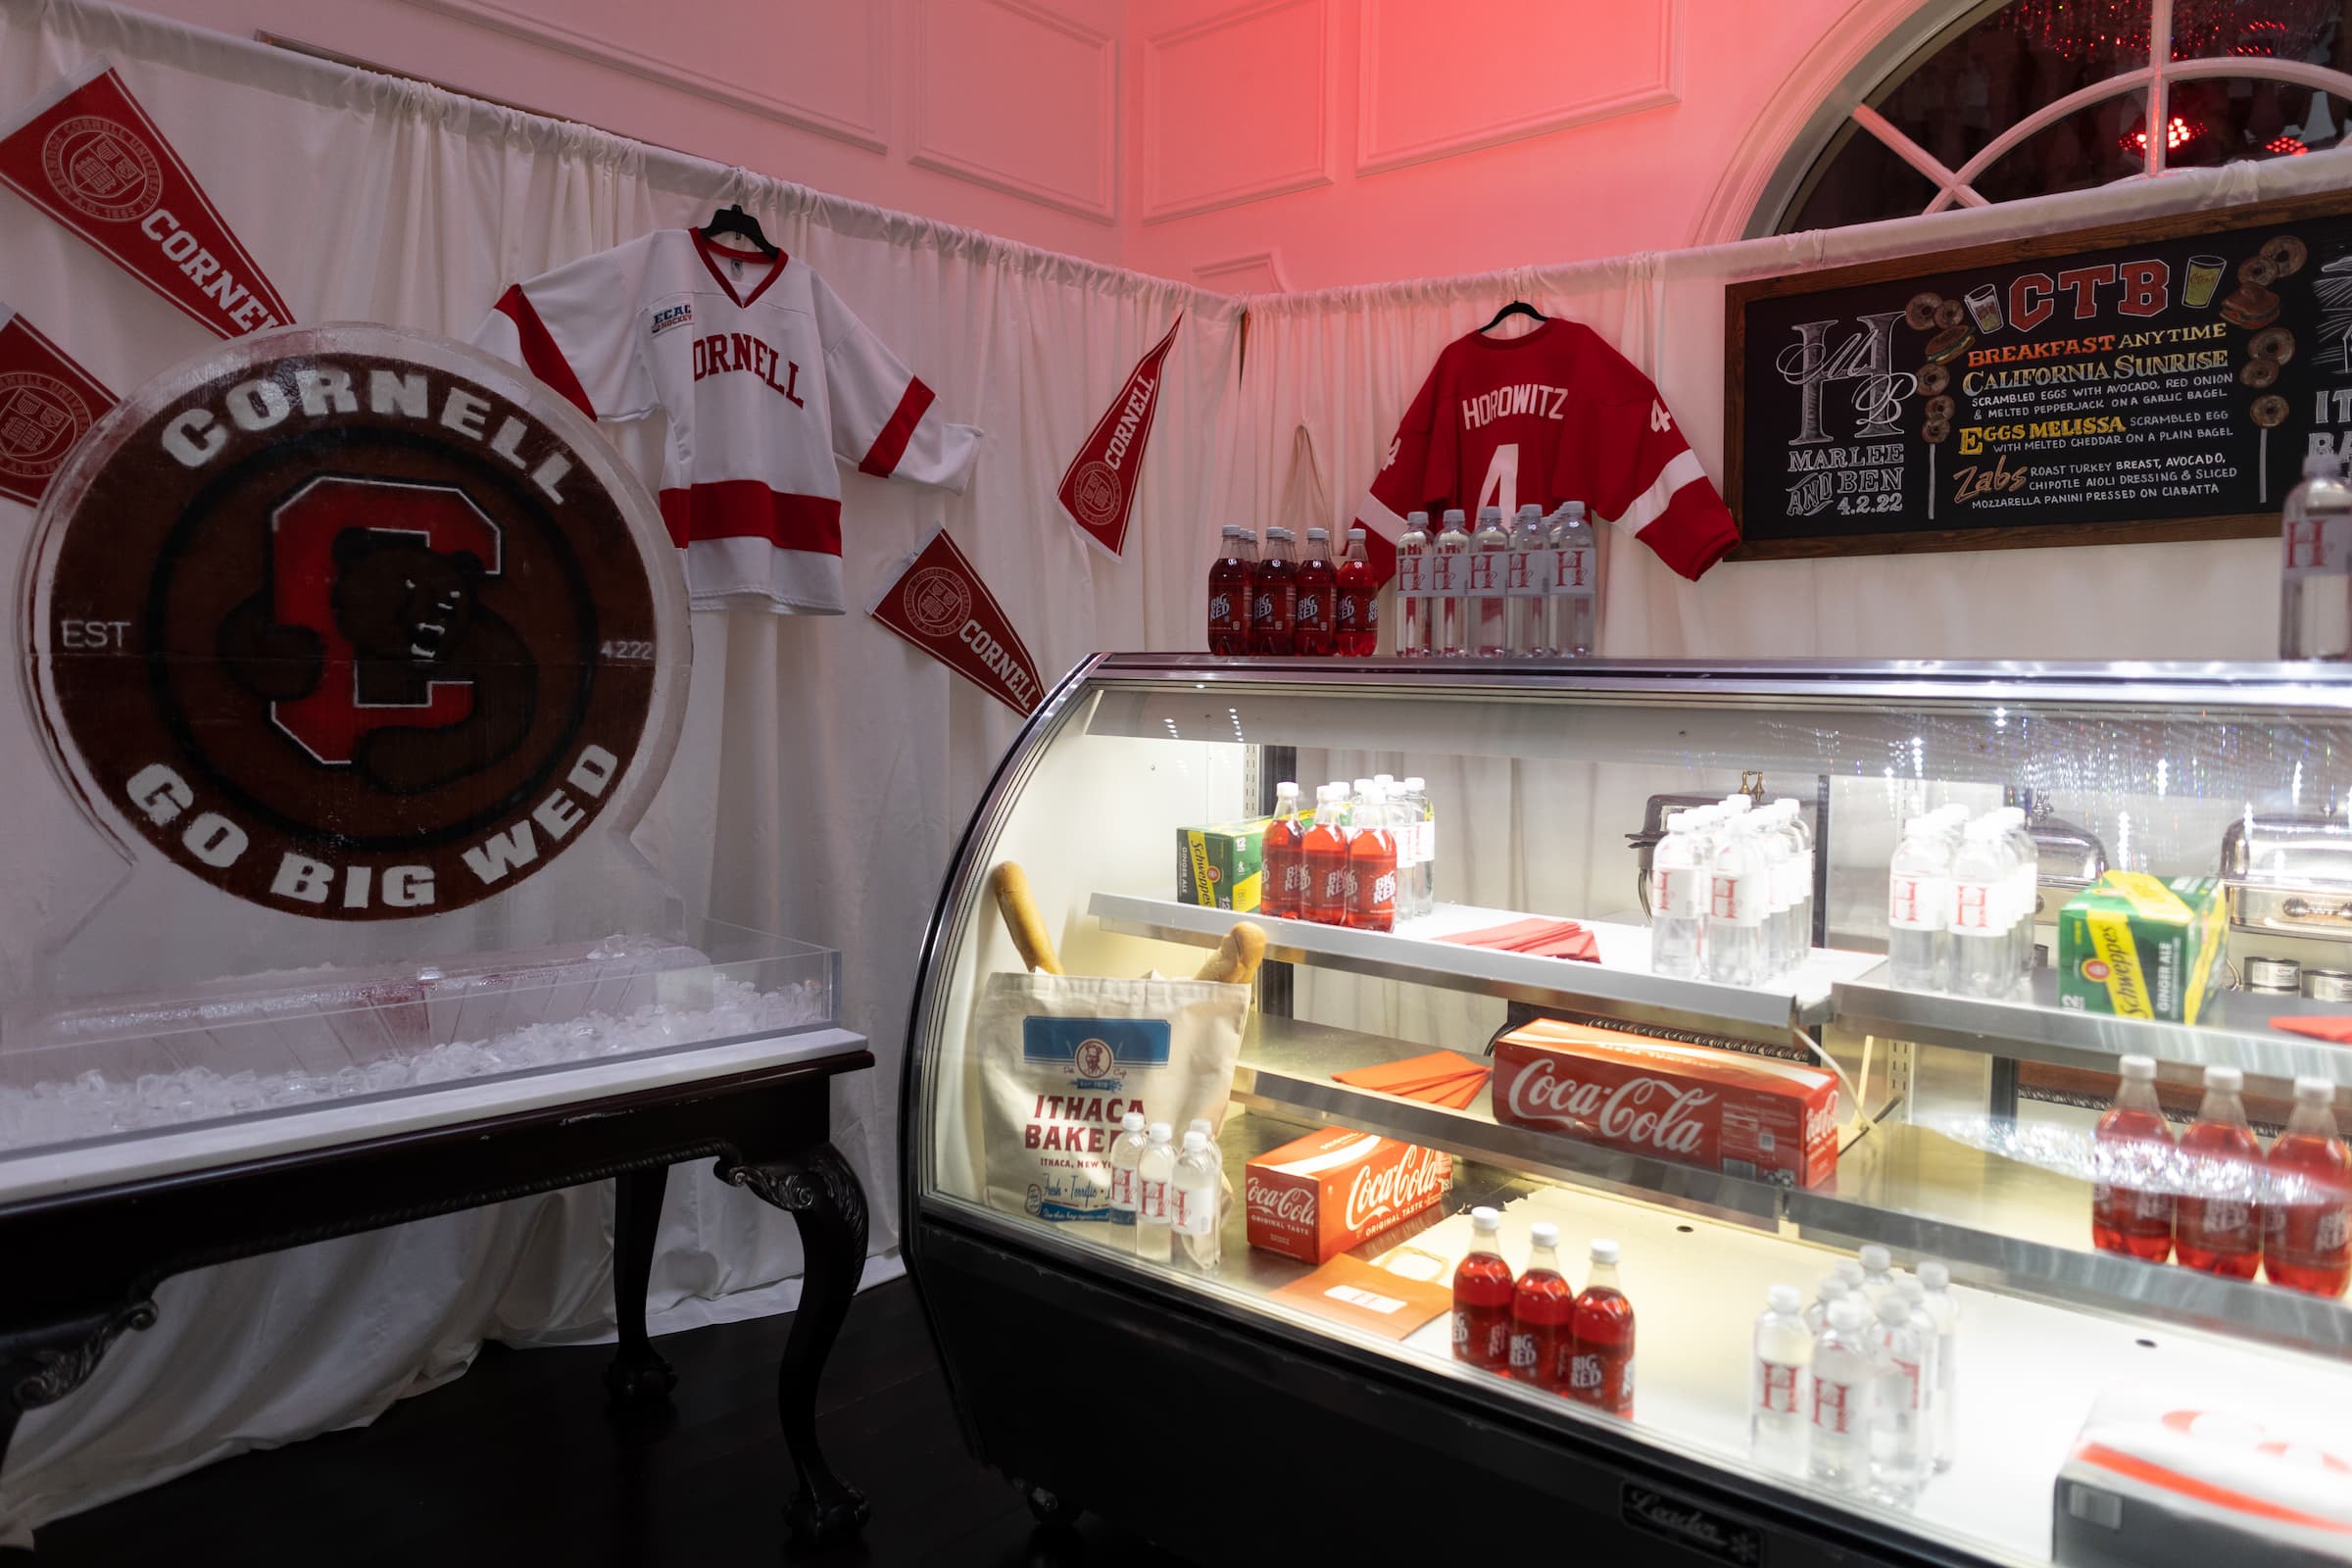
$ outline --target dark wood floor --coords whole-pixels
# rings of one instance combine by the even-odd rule
[[[227,1460],[145,1493],[41,1529],[33,1556],[0,1551],[8,1568],[105,1568],[169,1563],[174,1568],[468,1568],[472,1563],[694,1567],[785,1560],[780,1513],[791,1476],[772,1406],[774,1375],[789,1316],[671,1335],[657,1344],[681,1375],[670,1412],[649,1419],[617,1421],[605,1415],[601,1375],[611,1348],[515,1350],[487,1346],[472,1370],[450,1386],[399,1402],[370,1427]],[[1072,1532],[1036,1531],[1021,1493],[967,1455],[911,1288],[903,1279],[859,1296],[834,1354],[820,1399],[820,1435],[836,1471],[869,1496],[874,1518],[858,1544],[788,1560],[814,1565],[950,1564],[1183,1566],[1146,1544],[1088,1519]]]

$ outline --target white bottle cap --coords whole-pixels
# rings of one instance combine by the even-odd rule
[[[1489,1206],[1479,1206],[1470,1211],[1474,1232],[1480,1235],[1491,1236],[1498,1232],[1500,1215],[1497,1210]]]
[[[2313,1076],[2298,1076],[2293,1083],[2293,1096],[2298,1102],[2332,1105],[2335,1095],[2334,1085],[2328,1079]]]
[[[1616,1241],[1608,1239],[1595,1239],[1591,1243],[1590,1256],[1592,1263],[1612,1266],[1618,1263],[1620,1256],[1620,1247]]]
[[[1208,1140],[1204,1132],[1197,1130],[1188,1130],[1184,1136],[1183,1145],[1186,1152],[1191,1152],[1206,1150]]]
[[[1846,1295],[1850,1288],[1849,1281],[1837,1274],[1832,1274],[1823,1277],[1818,1286],[1817,1298],[1826,1302],[1834,1302]]]
[[[1415,528],[1426,531],[1429,514],[1426,511],[1416,510],[1409,513],[1407,517],[1408,527]],[[1350,529],[1351,536],[1361,530]]]
[[[1796,1287],[1786,1284],[1775,1284],[1768,1289],[1767,1302],[1773,1311],[1786,1315],[1796,1313],[1801,1309],[1801,1296]]]
[[[1838,1261],[1835,1266],[1835,1273],[1851,1288],[1859,1286],[1864,1276],[1863,1265],[1855,1259],[1847,1258]]]
[[[1904,1275],[1895,1280],[1896,1293],[1907,1300],[1915,1301],[1924,1298],[1925,1289],[1924,1283],[1916,1276]]]
[[[1211,1124],[1207,1118],[1194,1118],[1188,1125],[1188,1131],[1199,1131],[1206,1138],[1212,1131]]]
[[[1585,518],[1587,512],[1585,503],[1578,501],[1563,502],[1561,509],[1573,522],[1580,522]]]
[[[1368,777],[1359,777],[1353,781],[1354,792],[1360,794],[1366,791],[1371,787],[1373,780]]]
[[[1463,509],[1454,508],[1445,509],[1443,519],[1446,525],[1450,526],[1467,520]]]
[[[1299,792],[1299,785],[1294,781],[1283,781],[1276,784],[1276,792],[1278,797],[1286,796],[1297,796]]]
[[[1321,542],[1328,544],[1329,534],[1327,529],[1319,527],[1311,527],[1306,530],[1306,537],[1310,543]]]
[[[1753,804],[1747,796],[1736,793],[1725,798],[1719,803],[1721,807],[1736,815],[1747,812]]]
[[[1950,1282],[1950,1273],[1948,1265],[1940,1261],[1931,1260],[1920,1264],[1918,1277],[1925,1288],[1939,1291],[1946,1289]]]
[[[1366,537],[1366,529],[1359,526],[1351,526],[1347,530],[1348,541],[1353,542],[1362,542]]]
[[[1169,1124],[1162,1122],[1151,1123],[1149,1130],[1149,1137],[1152,1142],[1164,1144],[1170,1141],[1171,1131]]]
[[[1426,780],[1419,776],[1408,776],[1403,781],[1406,789],[1411,792],[1419,793],[1426,789]]]
[[[1889,1293],[1880,1298],[1877,1308],[1877,1316],[1882,1323],[1894,1324],[1907,1322],[1910,1311],[1909,1305],[1898,1293]]]
[[[1518,509],[1517,515],[1521,520],[1534,519],[1540,519],[1543,514],[1539,505],[1531,502],[1524,504]]]
[[[1873,1244],[1864,1246],[1859,1252],[1859,1260],[1865,1276],[1888,1271],[1890,1264],[1890,1253],[1886,1247]]]
[[[1500,507],[1491,506],[1479,508],[1479,519],[1482,526],[1490,520],[1499,523],[1502,514]]]
[[[1288,541],[1292,540],[1296,537],[1291,529],[1284,527],[1270,527],[1267,532],[1269,538],[1276,538]]]
[[[1384,788],[1388,787],[1396,781],[1393,774],[1383,772],[1373,775],[1373,781]]]
[[[1238,530],[1243,537],[1253,540],[1257,537],[1256,530],[1250,527],[1242,527]]]
[[[1540,1221],[1530,1225],[1530,1242],[1537,1248],[1555,1248],[1557,1243],[1557,1227],[1556,1223]]]
[[[2127,1080],[2147,1082],[2155,1079],[2157,1075],[2157,1064],[2153,1057],[2142,1054],[2128,1054],[2120,1058],[2119,1068],[2121,1077]]]
[[[1689,830],[1692,813],[1687,810],[1679,810],[1668,813],[1664,819],[1664,830],[1670,834],[1683,832]]]
[[[1239,525],[1225,525],[1222,529],[1222,536],[1226,538],[1238,538],[1241,532]]]
[[[1130,1133],[1143,1131],[1146,1126],[1146,1120],[1142,1112],[1130,1110],[1122,1115],[1121,1126],[1124,1131]]]
[[[2206,1068],[2203,1076],[2204,1086],[2209,1090],[2227,1093],[2239,1093],[2243,1088],[2243,1074],[2241,1069],[2231,1066],[2213,1065]]]
[[[1843,1332],[1852,1333],[1859,1331],[1867,1320],[1861,1303],[1849,1298],[1837,1300],[1828,1309],[1827,1320],[1831,1326]]]

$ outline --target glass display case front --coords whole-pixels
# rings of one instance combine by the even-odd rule
[[[2352,1065],[2352,678],[2312,666],[1581,665],[1517,662],[1289,662],[1116,655],[1080,669],[1031,724],[975,818],[932,933],[907,1063],[909,1228],[941,1226],[1160,1302],[1164,1317],[1250,1327],[1469,1402],[1920,1554],[1998,1563],[2336,1560],[2352,1548],[2352,1165],[2335,1131]]]

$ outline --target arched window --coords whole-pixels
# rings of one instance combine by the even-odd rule
[[[2076,189],[2238,160],[2293,156],[2337,145],[2352,129],[2352,0],[1995,0],[1968,8],[1931,40],[1889,61],[1848,118],[1816,130],[1792,153],[1747,224],[1750,235],[1829,227]]]

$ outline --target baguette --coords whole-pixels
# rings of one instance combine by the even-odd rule
[[[1217,949],[1199,970],[1196,979],[1247,985],[1252,982],[1266,951],[1267,939],[1263,928],[1250,921],[1238,921],[1229,930]]]
[[[995,866],[989,876],[989,886],[1018,953],[1029,970],[1058,975],[1063,973],[1043,920],[1038,912],[1025,872],[1016,862],[1007,860]]]

